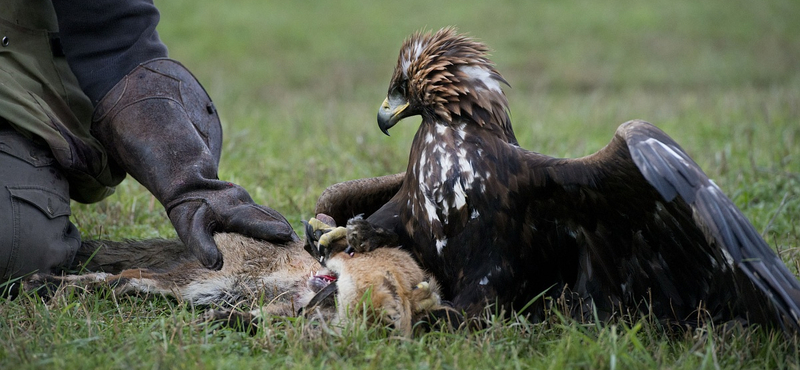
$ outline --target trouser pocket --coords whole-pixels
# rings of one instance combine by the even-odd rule
[[[56,272],[61,268],[69,266],[80,244],[79,232],[70,221],[69,185],[55,164],[48,160],[47,151],[25,138],[8,131],[0,130],[0,193],[0,277],[4,279],[22,276],[32,272]]]
[[[5,278],[21,276],[33,272],[53,272],[69,266],[80,244],[79,232],[69,220],[69,201],[46,189],[40,188],[15,188],[7,187],[10,203],[10,211],[11,223],[3,226],[8,229],[3,234],[3,239],[0,243],[0,264]]]

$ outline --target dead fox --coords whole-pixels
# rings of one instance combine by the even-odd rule
[[[266,315],[295,316],[299,311],[314,312],[314,316],[338,325],[365,312],[369,321],[390,325],[405,335],[411,335],[413,322],[430,312],[447,308],[441,305],[437,283],[424,272],[408,253],[398,248],[381,248],[366,252],[346,251],[342,248],[324,259],[325,267],[305,250],[303,240],[279,245],[252,239],[237,234],[222,233],[215,235],[215,241],[225,261],[220,271],[207,270],[178,240],[157,240],[114,242],[89,241],[82,245],[77,258],[85,269],[96,272],[77,275],[57,276],[37,273],[23,282],[23,289],[28,291],[47,286],[70,284],[88,287],[109,284],[117,294],[152,293],[170,296],[193,305],[216,307],[209,316],[229,323],[238,322],[250,327]],[[234,307],[248,307],[251,311],[241,312]]]

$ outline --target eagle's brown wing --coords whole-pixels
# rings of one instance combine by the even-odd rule
[[[378,177],[353,180],[335,184],[327,187],[319,198],[316,204],[315,214],[326,214],[334,218],[336,225],[345,225],[349,219],[360,214],[370,215],[390,200],[400,190],[406,172],[396,174]]]
[[[576,240],[581,258],[578,278],[575,288],[594,298],[608,298],[615,303],[646,296],[656,304],[667,305],[676,315],[687,314],[692,305],[712,313],[739,316],[756,322],[763,321],[776,323],[785,328],[800,329],[800,284],[741,212],[670,137],[651,124],[641,121],[630,121],[620,126],[610,144],[595,154],[577,159],[554,159],[532,152],[523,154],[532,172],[528,186],[534,195],[529,212],[562,225]]]

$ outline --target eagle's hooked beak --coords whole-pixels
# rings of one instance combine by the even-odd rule
[[[409,104],[405,99],[399,98],[393,98],[391,99],[387,97],[383,102],[379,110],[377,117],[379,127],[383,133],[389,136],[388,129],[394,126],[397,122],[406,117],[414,114],[410,108],[409,110]]]

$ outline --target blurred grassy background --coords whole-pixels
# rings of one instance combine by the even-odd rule
[[[381,135],[374,118],[384,96],[403,38],[415,31],[453,25],[490,45],[497,67],[513,87],[508,90],[514,126],[522,147],[555,156],[573,157],[592,153],[607,143],[620,123],[637,117],[654,123],[676,139],[751,219],[792,268],[797,268],[800,236],[800,4],[797,0],[517,1],[404,1],[400,2],[231,0],[156,0],[163,17],[158,29],[172,56],[191,68],[210,93],[223,119],[225,137],[220,177],[242,184],[257,201],[279,210],[299,229],[300,220],[311,217],[316,198],[327,185],[350,179],[404,171],[417,119],[407,119],[393,129],[391,138]],[[0,351],[0,362],[61,367],[187,367],[209,362],[212,367],[320,366],[425,367],[610,367],[773,368],[798,363],[797,347],[777,337],[763,338],[749,334],[720,344],[717,337],[703,335],[666,342],[659,330],[610,327],[589,334],[579,326],[510,327],[473,336],[429,337],[421,341],[391,341],[396,351],[386,349],[385,342],[356,336],[304,342],[301,329],[289,327],[248,339],[229,334],[210,334],[193,323],[192,308],[166,300],[111,303],[81,298],[81,305],[56,310],[15,302],[0,312],[6,326],[28,328],[2,336],[7,348]],[[140,186],[130,179],[109,199],[94,205],[75,205],[74,218],[86,238],[134,238],[175,236],[159,204]]]

